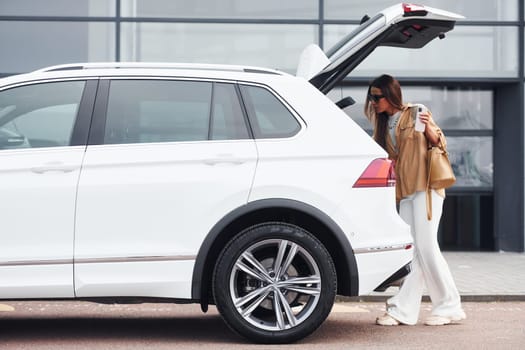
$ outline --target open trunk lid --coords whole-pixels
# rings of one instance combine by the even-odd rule
[[[324,54],[320,48],[314,44],[307,46],[301,55],[296,75],[307,79],[322,92],[326,94],[338,83],[342,80],[370,54],[379,46],[388,46],[417,49],[422,47],[437,37],[444,38],[445,33],[453,29],[457,20],[464,19],[461,15],[442,10],[420,5],[403,3],[389,7],[371,18],[364,18],[359,26]]]

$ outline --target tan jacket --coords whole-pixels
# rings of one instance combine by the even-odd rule
[[[387,138],[387,146],[390,159],[395,160],[396,186],[396,197],[397,201],[416,192],[426,191],[427,181],[427,156],[428,142],[423,132],[414,131],[414,115],[410,104],[406,104],[402,112],[395,131],[397,148],[395,150],[389,132]],[[434,121],[429,110],[430,118],[426,128],[432,127],[439,136],[444,146],[446,147],[446,140],[441,130]],[[440,196],[445,197],[445,189],[437,189],[436,191]]]

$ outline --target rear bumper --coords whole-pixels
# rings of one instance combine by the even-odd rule
[[[359,273],[359,295],[367,295],[374,291],[392,284],[396,281],[408,274],[410,268],[410,264],[413,258],[413,248],[410,244],[406,244],[406,249],[385,250],[381,250],[369,253],[355,254],[357,264]]]
[[[374,291],[379,292],[384,292],[388,287],[393,286],[399,286],[403,279],[408,275],[411,270],[411,263],[408,263],[401,268],[384,281],[382,284],[377,287]]]

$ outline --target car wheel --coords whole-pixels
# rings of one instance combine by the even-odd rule
[[[213,279],[213,290],[217,308],[229,326],[243,336],[253,341],[263,343],[286,343],[295,341],[308,335],[318,328],[328,315],[333,305],[336,293],[337,278],[333,262],[325,247],[310,233],[296,226],[283,223],[265,223],[248,228],[233,238],[222,251],[216,264]]]

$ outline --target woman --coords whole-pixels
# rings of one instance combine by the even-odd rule
[[[425,285],[432,301],[432,315],[425,321],[425,325],[445,325],[467,318],[461,306],[460,297],[447,264],[441,253],[437,240],[437,234],[445,192],[441,189],[431,191],[431,220],[427,218],[426,192],[427,178],[427,149],[429,145],[437,145],[441,142],[446,148],[446,141],[442,132],[433,120],[430,112],[422,112],[419,119],[424,125],[424,132],[414,131],[414,114],[412,105],[403,103],[401,89],[398,81],[389,75],[382,75],[372,81],[369,87],[365,107],[365,114],[374,126],[373,138],[388,152],[390,158],[395,162],[396,182],[396,198],[399,203],[400,216],[410,225],[415,247],[412,270],[403,283],[398,293],[387,301],[387,313],[376,319],[378,325],[391,326],[402,324],[413,325],[417,323],[423,290]]]

